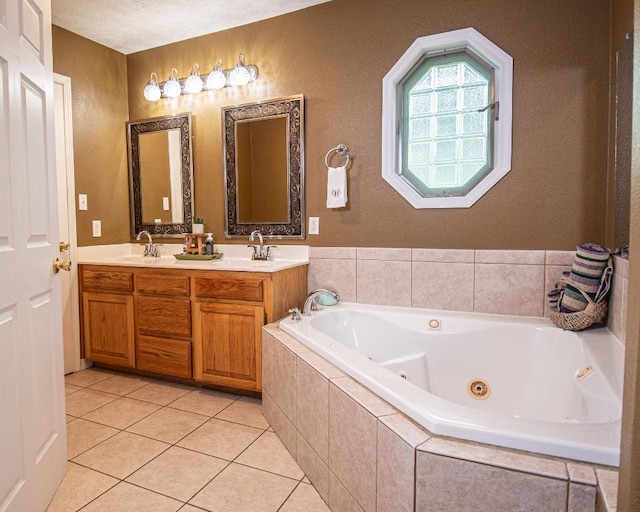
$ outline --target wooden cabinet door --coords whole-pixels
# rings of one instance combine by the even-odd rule
[[[195,309],[194,372],[195,380],[234,388],[261,391],[261,329],[264,323],[264,308],[260,306],[198,302]]]
[[[135,367],[134,303],[132,295],[83,292],[83,318],[85,353],[85,358],[98,362],[129,367]]]

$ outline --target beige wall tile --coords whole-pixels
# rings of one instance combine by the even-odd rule
[[[615,273],[624,277],[628,277],[629,260],[622,258],[619,256],[614,256],[614,267]]]
[[[617,508],[618,476],[618,472],[613,470],[596,469],[596,473],[598,482],[598,500],[601,501],[604,508],[607,512],[614,512]]]
[[[412,261],[451,263],[474,263],[475,257],[475,250],[436,249],[412,249]]]
[[[413,512],[414,498],[415,454],[414,448],[408,444],[382,423],[378,421],[377,454],[377,511]]]
[[[411,306],[411,261],[403,261],[358,260],[357,273],[357,302],[362,303],[399,306]]]
[[[310,350],[305,353],[302,353],[297,356],[324,377],[328,379],[343,377],[347,375],[331,363],[325,359]]]
[[[543,316],[544,265],[477,264],[475,268],[475,288],[474,307],[476,312],[532,316]]]
[[[263,414],[273,429],[285,446],[291,455],[295,458],[297,450],[297,432],[294,425],[284,414],[266,391],[263,390],[262,397]]]
[[[308,292],[321,288],[330,289],[338,293],[342,302],[354,302],[356,299],[356,259],[311,259],[308,274]]]
[[[628,279],[624,277],[614,274],[612,281],[611,293],[609,297],[609,311],[607,321],[607,326],[616,337],[624,344],[626,340],[627,306],[628,290]]]
[[[594,486],[576,483],[571,482],[569,488],[569,494],[568,499],[567,512],[594,512],[596,504],[596,487]]]
[[[426,431],[404,416],[398,413],[399,414],[386,415],[378,418],[379,422],[387,426],[392,432],[398,436],[408,444],[414,448],[430,439],[430,435]]]
[[[297,445],[297,462],[302,470],[307,476],[322,498],[327,502],[329,501],[329,470],[327,465],[311,447],[302,436],[298,432]]]
[[[412,266],[412,306],[426,308],[460,311],[473,311],[474,289],[474,265],[470,263],[414,262]]]
[[[432,438],[418,447],[419,451],[491,465],[513,470],[537,474],[567,481],[568,476],[565,464],[560,461],[538,457],[521,452],[503,449],[494,446],[478,444],[455,439],[437,438]]]
[[[418,451],[417,455],[416,480],[416,510],[423,512],[475,512],[481,510],[544,512],[565,510],[567,499],[567,481],[558,480],[441,456]]]
[[[392,261],[411,261],[411,249],[399,248],[369,248],[359,247],[357,250],[357,260],[369,260]]]
[[[357,251],[355,247],[311,247],[310,256],[311,259],[356,259]]]
[[[368,389],[349,377],[341,377],[343,378],[332,379],[331,383],[342,391],[359,405],[365,409],[375,417],[394,414],[398,412],[390,406],[390,405]]]
[[[545,264],[545,251],[535,250],[531,251],[519,250],[476,250],[475,259],[476,263],[491,263],[514,264]]]
[[[265,363],[267,371],[271,373],[266,389],[270,396],[291,423],[295,425],[296,403],[296,355],[280,342],[274,341],[269,348],[270,354],[267,355],[268,359]],[[279,338],[283,340],[290,337],[284,333]]]
[[[576,251],[553,251],[549,250],[545,252],[545,264],[550,265],[563,266],[567,266],[571,267],[575,259]]]
[[[363,512],[363,509],[358,504],[354,498],[345,488],[335,476],[330,471],[329,476],[329,491],[330,499],[329,504],[332,512]]]
[[[297,396],[304,397],[296,402],[296,427],[300,433],[325,462],[328,461],[329,395],[329,381],[305,362],[298,358],[297,363],[296,390]]]
[[[355,499],[365,512],[376,511],[376,448],[377,426],[376,418],[341,390],[332,384],[330,388],[329,466],[335,475]]]

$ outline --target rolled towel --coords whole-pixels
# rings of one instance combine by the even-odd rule
[[[561,312],[571,313],[584,310],[587,306],[588,302],[581,292],[581,290],[588,294],[591,299],[595,299],[604,272],[610,257],[610,250],[596,244],[586,243],[578,246],[573,265],[568,279],[576,285],[568,284],[560,301],[559,308]]]
[[[562,295],[562,291],[560,288],[556,288],[550,291],[549,291],[547,295],[549,303],[549,307],[554,311],[558,311],[558,303]]]

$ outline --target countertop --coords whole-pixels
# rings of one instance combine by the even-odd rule
[[[182,246],[178,244],[157,244],[162,257],[144,257],[144,244],[116,244],[112,245],[77,247],[77,254],[78,264],[87,264],[104,265],[169,268],[229,271],[273,272],[309,263],[309,246],[299,245],[279,245],[273,249],[273,261],[250,260],[251,250],[244,244],[215,244],[215,251],[224,254],[220,259],[210,260],[177,260],[172,254],[181,252]]]

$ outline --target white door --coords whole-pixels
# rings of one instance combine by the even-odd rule
[[[61,251],[60,259],[69,259],[73,262],[77,262],[77,248],[73,151],[73,140],[71,94],[71,78],[54,73],[55,135],[59,236],[60,241],[69,244],[69,248]],[[64,370],[65,375],[87,367],[88,363],[80,358],[78,272],[76,265],[72,265],[70,272],[60,272],[62,307]]]
[[[39,512],[45,509],[66,471],[66,443],[63,366],[62,360],[60,278],[52,269],[52,261],[59,255],[54,143],[54,124],[50,0],[1,0],[0,5],[0,383],[0,512]]]

